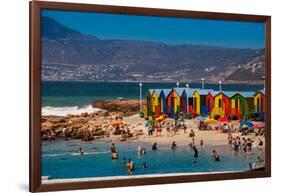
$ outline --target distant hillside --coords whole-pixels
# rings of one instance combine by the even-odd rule
[[[43,80],[84,80],[88,81],[99,80],[109,80],[120,81],[124,80],[135,81],[143,80],[152,81],[196,81],[204,77],[212,81],[217,81],[217,79],[234,80],[239,79],[239,74],[243,72],[237,68],[246,64],[257,58],[261,58],[264,54],[264,49],[239,49],[198,45],[171,45],[160,43],[144,41],[126,40],[102,40],[90,35],[84,35],[74,30],[60,24],[53,19],[47,17],[43,17],[42,22],[42,48],[43,70],[42,74]],[[259,80],[259,74],[255,71],[251,77],[255,77],[254,80]],[[244,79],[249,80],[243,75]],[[264,61],[259,62],[264,63]]]
[[[259,56],[251,60],[251,61],[244,65],[238,67],[237,70],[236,70],[227,77],[226,80],[238,80],[236,81],[243,80],[261,80],[265,73],[264,68],[265,60],[264,62],[265,56],[263,55],[261,56]]]

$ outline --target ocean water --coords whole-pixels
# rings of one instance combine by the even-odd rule
[[[42,176],[49,176],[53,179],[81,178],[92,177],[121,176],[126,176],[130,175],[124,167],[123,162],[123,157],[130,158],[135,162],[135,170],[133,175],[156,174],[183,173],[206,172],[249,171],[249,162],[253,162],[256,161],[258,154],[255,149],[253,155],[245,157],[242,153],[234,154],[230,146],[207,146],[203,148],[198,148],[199,152],[199,156],[197,160],[197,167],[192,164],[194,160],[191,150],[188,146],[179,146],[174,152],[168,145],[158,146],[158,151],[151,151],[151,144],[149,144],[138,142],[128,142],[116,143],[117,151],[119,155],[119,159],[115,160],[111,160],[111,154],[110,150],[111,142],[106,142],[105,140],[89,142],[83,142],[78,140],[64,141],[59,140],[50,142],[43,141],[42,150]],[[147,152],[145,155],[140,156],[136,153],[136,149],[139,144],[146,148]],[[220,162],[214,162],[210,155],[214,148],[220,155]],[[83,156],[79,156],[76,152],[80,146],[86,154]],[[141,167],[144,162],[147,164],[147,169],[142,169]]]
[[[92,112],[96,110],[91,108],[92,102],[96,100],[125,98],[123,99],[139,99],[140,90],[139,89],[139,83],[135,82],[68,82],[46,81],[42,81],[42,115],[65,115],[69,113]],[[230,84],[222,85],[222,89],[226,91],[230,90],[247,91],[255,91],[263,88],[263,85]],[[145,97],[148,89],[155,88],[172,88],[176,87],[175,83],[143,83],[142,90],[143,99]],[[217,84],[205,84],[206,89],[211,89],[218,90],[219,88]],[[202,84],[190,84],[190,88],[200,88]],[[185,84],[181,83],[179,87],[185,87]]]

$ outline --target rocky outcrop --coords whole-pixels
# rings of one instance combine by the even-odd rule
[[[92,105],[94,108],[98,108],[103,109],[109,112],[118,112],[123,113],[124,116],[129,116],[134,114],[139,113],[140,109],[140,101],[138,100],[132,100],[123,99],[119,100],[98,100],[92,103]],[[142,103],[143,107],[144,106],[146,105],[146,101],[143,100]]]
[[[125,122],[123,122],[123,118],[127,113],[120,111],[115,111],[121,107],[124,108],[131,109],[132,105],[136,105],[135,102],[129,103],[126,107],[125,101],[121,101],[117,106],[109,108],[112,111],[102,110],[95,113],[83,113],[80,115],[68,115],[64,117],[54,116],[43,116],[41,120],[41,132],[42,140],[54,140],[60,138],[67,140],[72,139],[80,139],[85,141],[89,141],[101,138],[111,137],[111,138],[119,141],[134,140],[138,138],[144,134],[142,130],[135,127],[135,125],[131,125]],[[99,108],[104,107],[99,101]],[[113,103],[111,101],[104,106],[106,106]],[[119,133],[115,133],[117,128],[118,128]],[[130,115],[134,111],[130,111]]]

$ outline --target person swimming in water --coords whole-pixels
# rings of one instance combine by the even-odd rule
[[[143,162],[142,167],[143,171],[145,169],[147,169],[147,167],[146,162]]]
[[[137,148],[137,150],[136,150],[139,155],[143,155],[146,154],[146,149],[143,147],[139,145]]]
[[[217,154],[216,150],[213,150],[213,155],[212,155],[214,159],[214,161],[219,162],[220,160],[218,153]]]
[[[84,154],[84,153],[81,147],[79,147],[78,152],[80,155],[81,156],[85,155]]]
[[[177,146],[174,140],[171,147],[172,150],[176,150]]]
[[[152,150],[157,150],[157,143],[155,142],[152,147]]]
[[[128,163],[127,163],[126,167],[129,173],[132,174],[134,170],[134,161],[133,163],[132,159],[128,159]]]

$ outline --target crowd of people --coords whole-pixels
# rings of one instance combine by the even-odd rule
[[[254,144],[254,141],[249,138],[237,136],[235,137],[231,134],[233,133],[229,133],[228,136],[228,142],[232,147],[233,151],[237,152],[239,151],[244,152],[244,154],[245,156],[253,154],[252,153],[252,148]],[[261,155],[263,149],[264,143],[262,139],[260,138],[259,137],[257,144],[254,145],[257,146],[257,147]]]
[[[187,131],[187,126],[182,122],[168,122],[164,121],[162,122],[149,124],[147,128],[148,136],[154,136],[154,133],[156,137],[161,136],[162,136],[163,129],[164,131],[165,129],[168,137],[173,137],[175,135],[179,134],[179,131],[182,130],[186,135]]]

